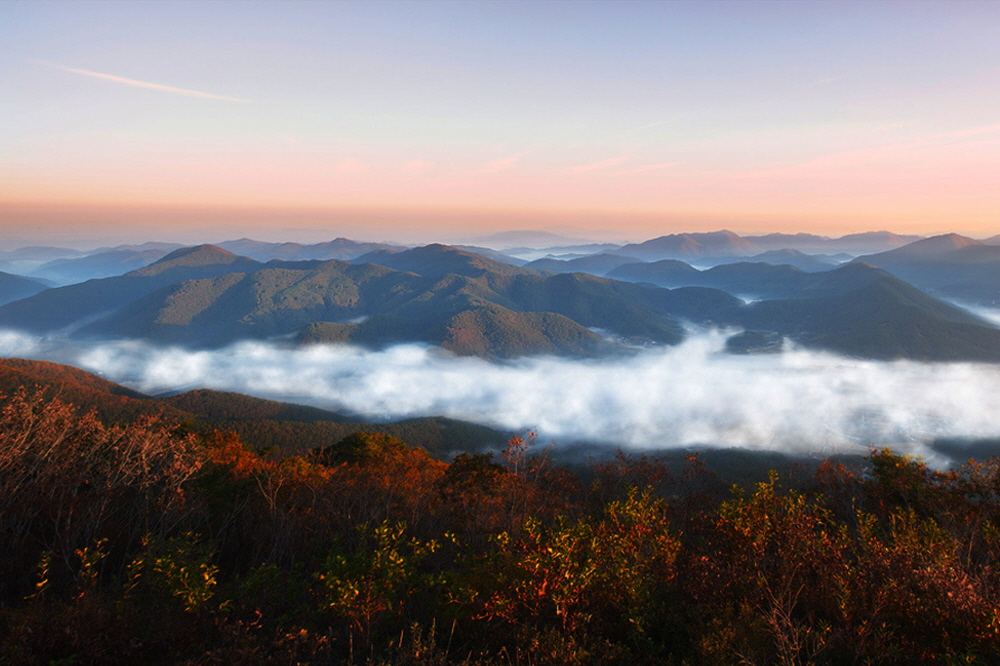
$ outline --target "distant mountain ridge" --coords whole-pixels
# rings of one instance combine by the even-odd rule
[[[813,298],[760,301],[749,306],[749,314],[743,321],[750,327],[756,326],[789,335],[805,345],[862,357],[886,360],[906,358],[923,360],[1000,362],[1000,330],[984,325],[977,317],[927,295],[914,287],[885,273],[872,280],[871,267],[853,263],[839,271],[855,271],[860,288]]]
[[[877,266],[921,288],[951,299],[994,306],[1000,304],[1000,246],[993,245],[956,234],[946,234],[926,239],[891,251],[858,257],[853,261]]]
[[[141,250],[110,250],[80,257],[59,259],[45,263],[32,271],[32,276],[40,277],[55,281],[61,284],[69,284],[97,278],[110,277],[123,274],[130,271],[147,266],[168,254],[168,250],[156,248]]]
[[[728,230],[718,231],[719,232],[671,234],[636,244],[629,244],[617,249],[616,254],[644,259],[710,257],[725,256],[747,256],[760,252],[759,248],[751,242]]]
[[[289,242],[279,243],[256,241],[246,238],[234,241],[226,241],[215,244],[221,248],[260,261],[280,260],[289,261],[338,259],[346,261],[354,259],[364,254],[376,251],[395,251],[407,249],[403,246],[384,243],[363,242],[355,241],[341,237],[334,240],[312,244],[305,244]]]
[[[880,269],[859,262],[817,274],[763,263],[726,263],[702,272],[677,260],[622,265],[610,272],[635,281],[683,284],[672,289],[576,273],[539,272],[443,245],[431,245],[398,252],[376,251],[354,261],[255,261],[210,244],[177,250],[148,266],[125,275],[47,290],[0,308],[0,325],[42,333],[68,332],[76,337],[131,338],[199,347],[214,347],[245,339],[291,338],[304,342],[351,343],[377,347],[402,342],[423,342],[459,353],[499,359],[535,354],[586,356],[624,349],[623,345],[676,344],[685,337],[685,324],[751,328],[780,333],[807,345],[873,358],[1000,360],[1000,332],[975,317],[927,295]],[[731,294],[769,299],[747,304]]]
[[[787,234],[776,233],[758,236],[748,236],[744,238],[763,250],[772,250],[793,249],[808,253],[830,253],[845,252],[853,254],[867,253],[890,250],[921,240],[924,236],[914,235],[903,235],[885,231],[875,231],[850,234],[836,238],[805,233]]]
[[[656,290],[588,276],[548,276],[443,246],[429,246],[387,256],[402,268],[419,268],[424,274],[369,263],[321,262],[270,262],[247,272],[224,272],[211,277],[185,280],[152,292],[81,328],[83,335],[139,337],[174,343],[217,345],[248,337],[255,338],[286,334],[311,325],[308,339],[352,342],[378,345],[410,340],[430,342],[458,352],[504,357],[529,353],[592,351],[604,344],[588,327],[604,328],[620,336],[669,343],[680,341],[683,328],[669,317],[670,303]],[[738,301],[720,293],[727,306],[734,307]],[[212,251],[203,248],[198,256],[218,257]],[[136,272],[124,278],[135,280]]]
[[[642,255],[632,258],[650,261],[666,258],[699,259],[700,264],[707,265],[771,251],[792,251],[825,255],[847,253],[853,256],[890,250],[921,238],[884,232],[868,232],[835,238],[802,233],[743,236],[722,231],[705,233],[682,233],[656,238],[626,246]],[[25,247],[10,251],[0,251],[0,269],[12,273],[52,280],[62,285],[98,278],[117,276],[149,264],[182,246],[178,243],[162,242],[146,242],[103,247],[87,251],[54,247]],[[617,254],[623,245],[613,243],[598,243],[584,239],[537,231],[514,231],[479,238],[484,243],[461,247],[491,258],[518,265],[541,258],[573,259],[602,254]],[[320,243],[268,242],[245,238],[213,244],[238,255],[264,262],[273,260],[294,261],[335,259],[353,261],[362,255],[377,251],[394,252],[406,250],[409,246],[385,242],[363,242],[340,237]],[[787,260],[807,270],[812,270],[808,258]],[[743,249],[737,251],[718,242],[722,236]],[[777,258],[761,256],[761,260],[772,261]],[[668,239],[684,239],[674,244]],[[663,251],[657,251],[657,245],[664,245]]]
[[[731,231],[724,230],[715,232],[670,234],[638,243],[626,245],[613,252],[617,254],[650,261],[663,259],[706,260],[715,263],[726,258],[759,255],[769,251],[790,250],[813,254],[848,253],[854,255],[889,250],[920,240],[922,236],[906,236],[883,231],[851,234],[838,238],[833,238],[811,234],[771,234],[759,236],[741,236]]]
[[[563,260],[552,258],[542,258],[525,264],[525,268],[562,273],[575,272],[584,272],[599,276],[603,276],[622,265],[635,263],[635,259],[612,253],[602,253],[568,260]]]
[[[34,295],[51,287],[51,284],[42,280],[32,278],[8,273],[4,272],[0,272],[0,305],[2,305]]]

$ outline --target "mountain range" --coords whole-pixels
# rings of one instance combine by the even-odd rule
[[[711,265],[748,257],[772,263],[790,263],[806,270],[821,270],[827,265],[835,265],[860,254],[870,254],[891,250],[922,238],[918,236],[903,236],[886,232],[870,232],[833,238],[809,234],[771,234],[760,236],[742,236],[724,230],[719,232],[674,234],[627,245],[594,242],[547,232],[529,231],[506,232],[472,239],[472,245],[458,246],[507,263],[521,264],[538,259],[569,260],[601,254],[628,255],[634,260],[653,261],[666,258],[696,260],[701,265]],[[147,242],[98,248],[88,251],[54,247],[25,247],[10,251],[0,251],[0,270],[63,284],[119,275],[152,263],[182,246],[176,243]],[[400,251],[408,247],[390,243],[361,242],[343,238],[312,244],[261,241],[245,238],[215,244],[236,254],[264,262],[276,259],[289,261],[337,259],[351,261],[373,251]],[[1000,244],[996,239],[986,239],[985,244]]]
[[[976,317],[928,295],[883,270],[861,262],[811,274],[791,266],[754,263],[726,264],[702,271],[675,260],[620,265],[603,278],[585,273],[556,273],[517,266],[448,246],[432,245],[404,250],[378,248],[352,260],[259,261],[210,245],[178,249],[150,265],[122,275],[47,290],[0,307],[0,325],[47,335],[60,334],[83,338],[132,338],[197,347],[221,346],[242,339],[290,338],[303,343],[351,343],[377,347],[399,342],[423,342],[461,354],[501,359],[533,354],[591,356],[639,345],[679,343],[688,325],[748,328],[790,337],[802,344],[870,358],[1000,360],[1000,332]],[[732,239],[725,233],[715,238],[722,243]],[[747,304],[736,295],[756,300]]]

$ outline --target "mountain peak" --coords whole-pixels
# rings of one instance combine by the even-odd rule
[[[912,254],[933,254],[955,250],[972,245],[984,245],[984,243],[965,236],[954,233],[949,233],[928,238],[912,243],[899,249]]]
[[[204,244],[195,246],[180,248],[166,255],[157,261],[144,268],[131,272],[130,275],[149,276],[159,274],[167,270],[179,267],[194,267],[235,264],[247,262],[258,263],[214,245]]]
[[[729,230],[722,230],[713,232],[672,234],[663,236],[640,243],[627,245],[616,252],[620,254],[649,260],[667,258],[684,258],[704,256],[748,256],[758,253],[760,249],[749,241]]]
[[[375,252],[358,258],[357,262],[366,262],[378,264],[397,270],[409,271],[427,277],[439,277],[451,273],[475,278],[487,273],[503,275],[526,274],[536,275],[536,271],[492,259],[468,250],[456,248],[448,245],[435,243],[398,252]]]
[[[182,259],[186,262],[192,262],[185,265],[196,265],[204,263],[207,260],[217,264],[219,258],[235,258],[237,255],[216,245],[210,244],[203,244],[194,246],[184,247],[175,250],[162,258],[158,263],[162,263],[172,261],[179,264]]]
[[[904,261],[914,259],[931,259],[938,256],[949,254],[963,248],[971,246],[984,246],[982,242],[959,234],[949,233],[916,241],[895,249],[877,254],[858,257],[854,262],[866,262],[881,266],[887,261],[892,262]]]

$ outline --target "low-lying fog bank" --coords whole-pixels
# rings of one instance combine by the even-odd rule
[[[797,349],[771,355],[737,356],[722,353],[725,335],[718,332],[699,333],[678,347],[649,349],[630,357],[591,361],[533,357],[501,365],[474,358],[456,358],[419,345],[402,345],[378,352],[343,346],[290,347],[254,341],[208,352],[156,347],[137,341],[106,342],[86,346],[42,340],[14,332],[0,333],[0,354],[65,362],[150,394],[204,387],[319,406],[385,420],[437,414],[512,430],[535,429],[543,440],[582,441],[655,449],[678,446],[741,447],[796,453],[864,452],[873,443],[935,457],[926,446],[933,438],[984,438],[1000,436],[1000,366],[968,363],[874,362]]]

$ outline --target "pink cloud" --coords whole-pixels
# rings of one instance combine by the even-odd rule
[[[643,173],[668,169],[679,165],[679,162],[663,162],[657,163],[643,165],[627,170],[626,173],[633,174]]]

